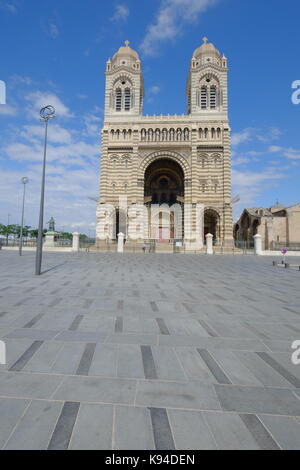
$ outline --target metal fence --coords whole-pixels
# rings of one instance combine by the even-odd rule
[[[298,243],[291,243],[277,242],[273,242],[272,244],[271,242],[270,250],[275,251],[281,251],[282,249],[286,249],[290,251],[300,251],[300,242]]]

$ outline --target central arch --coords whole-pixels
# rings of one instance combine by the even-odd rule
[[[144,202],[147,207],[156,206],[160,206],[159,210],[156,209],[157,214],[155,220],[150,220],[149,229],[150,227],[150,237],[163,241],[171,240],[176,238],[175,222],[176,214],[170,207],[181,206],[183,215],[184,195],[185,191],[184,184],[185,179],[183,169],[179,163],[169,158],[160,158],[153,161],[146,169],[144,183]],[[151,215],[149,210],[149,217]]]

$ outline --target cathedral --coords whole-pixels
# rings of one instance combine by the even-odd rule
[[[144,86],[142,66],[138,53],[130,47],[128,40],[106,64],[105,115],[102,137],[102,149],[100,195],[97,210],[97,244],[113,242],[121,231],[127,244],[134,240],[143,243],[153,240],[157,243],[174,243],[188,250],[201,250],[205,244],[206,236],[212,233],[215,246],[231,247],[233,242],[230,129],[228,115],[228,59],[218,51],[214,45],[204,38],[203,44],[194,51],[189,67],[186,90],[187,111],[185,115],[147,116],[143,114]]]

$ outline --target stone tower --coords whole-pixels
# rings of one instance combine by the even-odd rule
[[[102,134],[102,154],[99,204],[97,211],[97,239],[99,245],[105,240],[115,240],[117,232],[124,231],[128,243],[132,239],[142,241],[155,239],[157,243],[182,241],[187,249],[201,249],[208,233],[213,234],[216,245],[232,245],[232,223],[230,132],[228,114],[227,60],[205,37],[202,45],[195,50],[191,61],[187,84],[187,114],[180,116],[143,116],[144,83],[139,55],[126,42],[106,65],[105,118]],[[182,230],[177,230],[178,220],[182,221]],[[155,211],[156,217],[151,217]]]

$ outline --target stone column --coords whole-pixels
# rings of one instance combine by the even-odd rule
[[[73,236],[72,251],[75,252],[79,252],[80,246],[80,233],[76,232],[72,234],[74,235]]]
[[[118,234],[118,253],[123,253],[124,251],[124,240],[125,236],[122,232]]]
[[[214,254],[213,247],[213,236],[212,234],[208,234],[207,233],[206,238],[207,253],[208,255],[212,255]]]
[[[254,236],[254,254],[258,256],[261,256],[262,254],[262,239],[261,235],[258,234]]]

